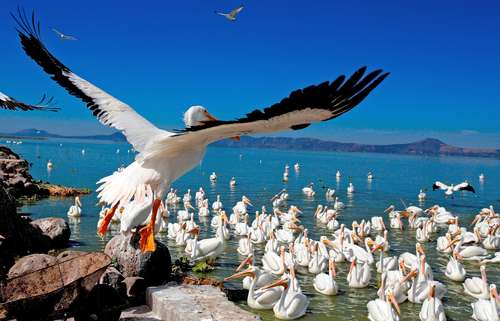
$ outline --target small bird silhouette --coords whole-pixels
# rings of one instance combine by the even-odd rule
[[[233,10],[229,13],[226,13],[215,11],[216,14],[223,16],[230,21],[236,21],[236,16],[243,10],[244,6],[242,5]]]
[[[63,33],[59,31],[54,28],[52,29],[61,40],[69,40],[73,41],[77,40],[77,38],[73,36],[64,34]]]

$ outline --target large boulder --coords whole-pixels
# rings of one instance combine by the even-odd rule
[[[50,217],[48,218],[42,218],[31,222],[31,225],[36,227],[41,230],[43,235],[47,236],[51,241],[51,248],[59,248],[67,246],[71,235],[71,231],[69,226],[67,222],[62,218]]]
[[[8,273],[8,278],[12,278],[21,275],[31,272],[39,270],[55,264],[57,263],[57,258],[53,256],[45,254],[33,254],[31,255],[25,256],[19,259],[10,269]]]
[[[125,278],[130,277],[142,277],[148,286],[159,285],[169,281],[171,273],[171,258],[167,246],[156,240],[156,251],[152,252],[142,253],[139,247],[139,235],[133,234],[126,236],[119,234],[112,238],[106,245],[104,252],[111,257],[115,263],[118,270],[122,273]]]

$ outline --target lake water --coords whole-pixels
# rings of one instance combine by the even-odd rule
[[[284,151],[277,150],[209,148],[203,162],[174,184],[181,197],[189,187],[193,192],[203,185],[211,204],[219,193],[227,210],[244,195],[250,198],[256,210],[265,205],[271,209],[270,198],[282,188],[286,188],[290,195],[288,203],[296,205],[303,211],[302,222],[310,231],[310,236],[316,239],[330,233],[311,219],[317,204],[327,205],[323,187],[335,188],[340,198],[348,207],[340,214],[339,221],[348,225],[354,220],[367,219],[376,215],[384,215],[382,211],[392,203],[401,209],[403,202],[426,208],[438,203],[459,216],[466,227],[481,208],[492,205],[500,209],[500,193],[497,187],[500,180],[500,160],[474,158],[409,156],[376,154]],[[127,153],[129,145],[88,141],[66,140],[26,141],[20,145],[6,145],[34,164],[30,170],[34,178],[70,186],[95,189],[95,182],[124,164],[132,163],[134,155]],[[312,287],[313,276],[304,274],[299,275],[303,290],[311,300],[308,313],[302,320],[367,320],[366,302],[375,298],[378,281],[374,272],[370,287],[356,290],[349,288],[345,280],[348,268],[348,264],[339,264],[337,281],[342,291],[337,297],[327,297],[316,293]],[[437,253],[434,242],[424,245],[436,279],[446,284],[448,292],[444,300],[448,320],[469,320],[472,313],[470,305],[474,299],[463,294],[462,285],[448,280],[442,272],[448,260],[447,254]],[[95,193],[82,198],[82,217],[80,223],[71,224],[74,247],[84,250],[102,249],[111,235],[102,240],[96,236],[96,226],[99,210]],[[24,205],[22,211],[32,214],[33,219],[49,216],[66,217],[66,213],[73,200],[51,198]],[[218,261],[217,270],[207,276],[221,278],[230,275],[241,259],[236,251],[237,239],[227,241],[225,253]],[[458,193],[454,199],[444,199],[442,191],[431,192],[431,185],[437,179],[446,182],[457,183],[467,179],[476,189],[476,193]],[[391,256],[407,251],[414,252],[415,236],[413,230],[390,232]],[[402,305],[402,320],[418,321],[420,306],[407,302]],[[315,182],[316,197],[308,200],[300,190],[310,182]],[[488,265],[489,281],[499,284],[500,276],[498,265]],[[200,223],[202,238],[211,237],[214,233],[207,220]],[[181,256],[184,251],[162,237],[162,241],[167,243],[174,258]],[[291,173],[288,184],[282,184],[282,175],[285,164],[290,164]],[[477,264],[466,263],[468,276],[479,276]],[[417,197],[420,188],[427,188],[427,201],[419,204]],[[348,176],[356,187],[356,193],[351,197],[347,197]],[[210,184],[208,177],[213,170],[219,177],[217,184]],[[272,311],[259,312],[264,320],[274,320]],[[238,183],[235,189],[230,189],[228,183],[231,176],[235,176]],[[299,173],[293,172],[293,165],[296,161],[302,165]],[[48,173],[46,165],[50,158],[55,167]],[[371,183],[367,181],[366,175],[371,170],[375,177]],[[344,174],[338,182],[335,178],[337,168]],[[482,172],[487,177],[483,183],[479,183],[478,176]],[[256,247],[259,260],[263,252],[262,248]],[[241,282],[233,282],[227,286],[240,286]]]

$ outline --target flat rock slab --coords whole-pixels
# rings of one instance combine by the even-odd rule
[[[142,306],[132,307],[122,311],[120,318],[120,321],[163,321],[156,317],[156,316],[150,309],[148,306],[144,305]]]
[[[148,288],[146,298],[148,305],[156,316],[162,320],[175,321],[252,321],[261,320],[260,317],[242,309],[228,300],[224,293],[215,287],[206,285],[167,285],[165,286]]]

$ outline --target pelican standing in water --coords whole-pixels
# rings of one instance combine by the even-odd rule
[[[137,153],[135,161],[120,172],[116,172],[99,180],[98,197],[99,201],[111,206],[98,230],[99,235],[104,235],[113,216],[119,205],[129,202],[138,189],[142,189],[147,185],[152,188],[155,200],[160,200],[172,183],[201,162],[209,144],[227,138],[239,139],[239,135],[244,135],[303,129],[314,123],[333,119],[357,106],[375,88],[389,75],[381,70],[377,70],[365,75],[367,67],[363,67],[358,70],[348,79],[342,75],[332,82],[328,81],[292,92],[290,96],[271,106],[262,110],[255,110],[236,120],[224,121],[215,118],[203,106],[192,106],[184,114],[185,128],[179,131],[171,132],[158,128],[135,111],[132,107],[117,99],[77,75],[50,53],[41,41],[40,34],[40,24],[33,15],[30,20],[25,12],[19,9],[17,17],[12,15],[18,25],[18,32],[24,51],[54,80],[71,94],[81,99],[98,119],[102,123],[121,131]],[[158,208],[154,210],[148,224],[139,230],[141,238],[139,244],[142,251],[154,251],[156,247],[154,236],[154,229]]]
[[[67,213],[67,216],[73,218],[82,216],[81,215],[81,209],[82,205],[78,196],[77,195],[74,199],[74,205],[70,206],[70,207]]]

